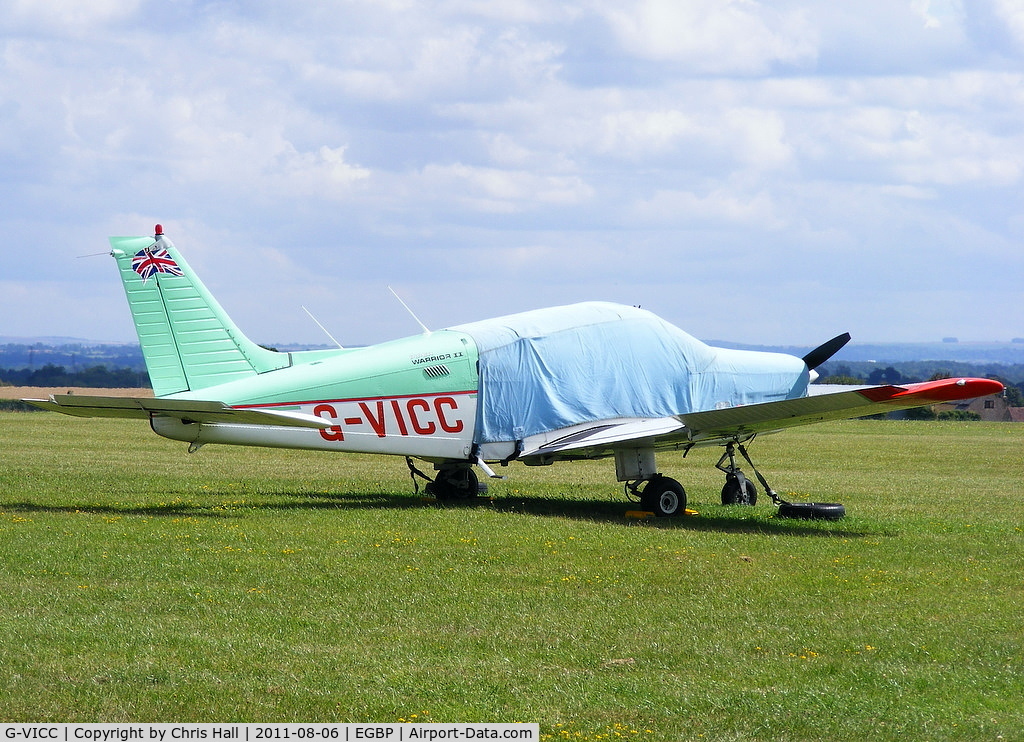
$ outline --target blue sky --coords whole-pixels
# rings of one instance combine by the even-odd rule
[[[846,329],[859,341],[1006,340],[1024,335],[1024,1],[874,0],[838,3],[736,0],[508,0],[263,2],[166,0],[12,0],[0,8],[0,336],[69,336],[100,340],[135,339],[112,259],[103,256],[109,235],[149,234],[158,221],[244,331],[260,343],[327,342],[303,305],[346,345],[413,335],[420,329],[386,289],[391,284],[431,329],[547,305],[597,299],[644,306],[702,339],[813,346]]]

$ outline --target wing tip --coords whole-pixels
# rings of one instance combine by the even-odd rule
[[[874,402],[902,404],[915,399],[922,405],[968,400],[989,396],[1003,392],[1005,388],[1001,382],[991,379],[963,377],[943,379],[900,386],[882,386],[860,391],[862,395]]]

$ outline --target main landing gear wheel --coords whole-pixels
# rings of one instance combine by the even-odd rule
[[[726,477],[726,482],[721,491],[721,500],[723,505],[755,505],[757,501],[757,489],[753,482],[736,469],[736,473],[729,472]]]
[[[425,493],[439,500],[455,500],[476,498],[482,491],[486,491],[486,484],[482,489],[476,472],[470,466],[447,466],[440,469],[432,482],[426,485]]]
[[[660,517],[669,517],[681,515],[685,512],[686,504],[686,492],[679,482],[671,478],[660,475],[654,475],[647,483],[640,495],[642,507]]]
[[[785,502],[779,505],[778,516],[786,518],[805,519],[837,520],[845,516],[845,508],[842,504],[834,503],[817,503],[809,502],[791,503]]]

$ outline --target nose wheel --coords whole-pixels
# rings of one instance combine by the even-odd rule
[[[726,474],[726,482],[722,490],[722,505],[755,505],[757,497],[757,489],[753,482],[745,476],[736,464],[735,455],[736,449],[742,455],[767,494],[778,508],[778,516],[784,518],[827,520],[837,520],[845,516],[845,507],[839,503],[788,502],[782,499],[755,467],[745,447],[737,441],[726,443],[726,450],[715,466]]]
[[[758,492],[755,483],[748,479],[736,463],[735,450],[737,445],[745,458],[750,462],[745,450],[741,444],[731,442],[726,445],[726,450],[715,466],[726,474],[726,482],[721,491],[721,500],[723,505],[745,505],[752,506],[756,504]],[[751,468],[761,481],[770,497],[775,494],[756,470],[751,461]]]

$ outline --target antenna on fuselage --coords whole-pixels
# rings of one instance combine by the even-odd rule
[[[340,349],[344,349],[344,346],[338,342],[322,323],[304,306],[300,305],[303,310],[331,340]]]
[[[425,334],[430,335],[431,331],[418,317],[394,290],[390,285],[387,288],[392,294],[401,304],[423,330]]]

